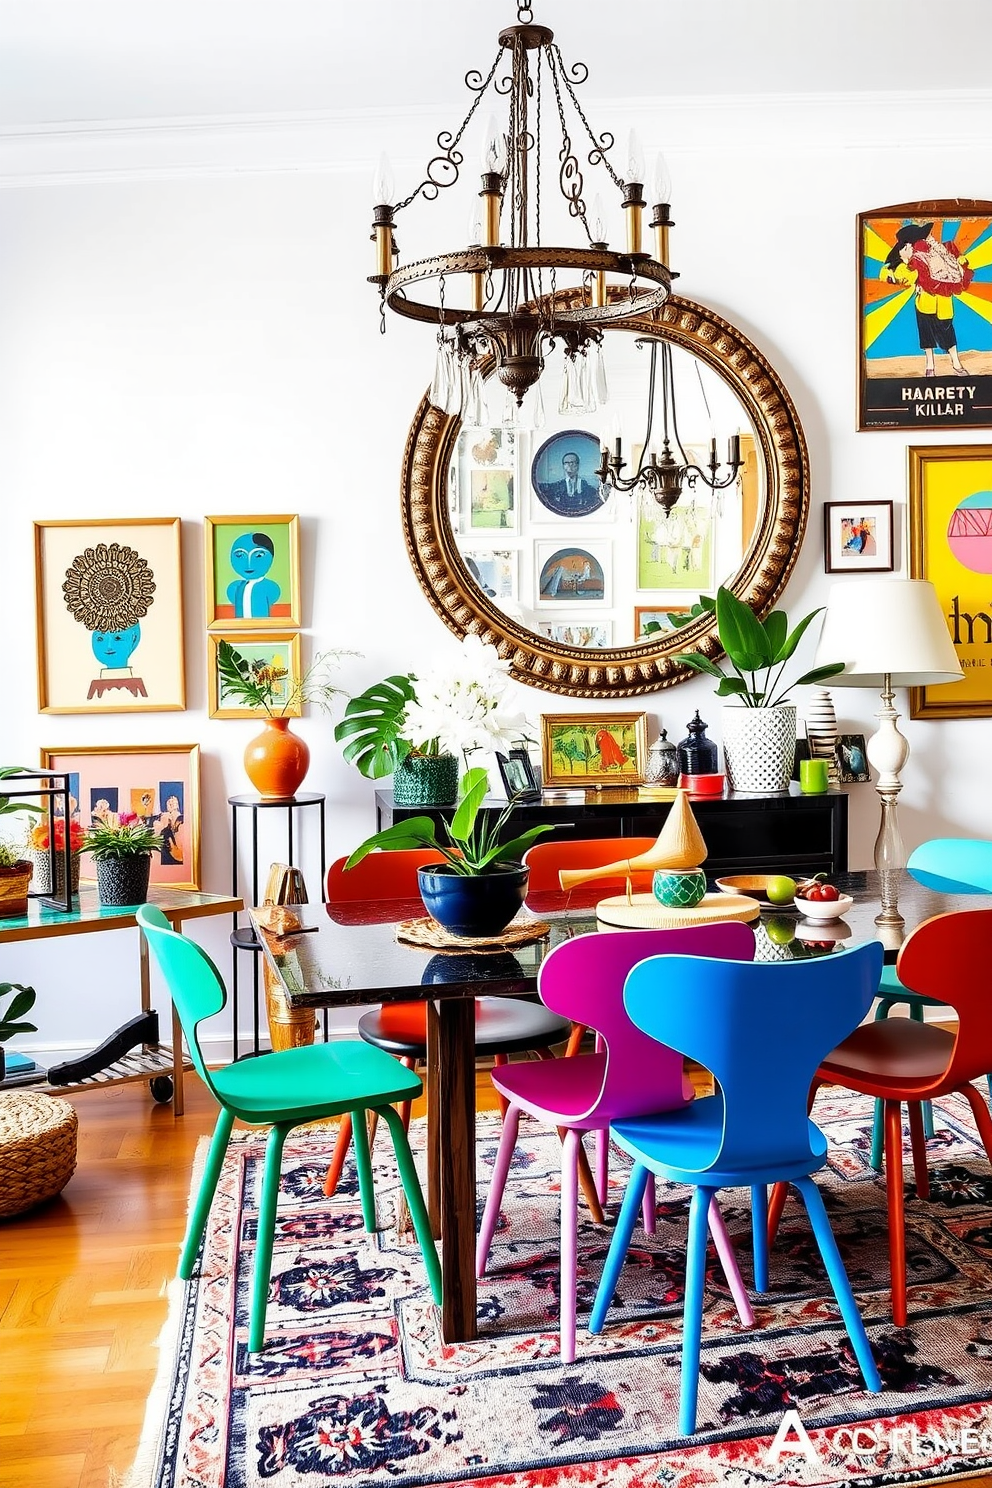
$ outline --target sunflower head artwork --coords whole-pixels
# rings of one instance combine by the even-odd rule
[[[147,613],[155,598],[154,574],[147,562],[132,548],[115,542],[87,548],[73,560],[62,587],[66,605],[73,617],[90,632],[92,649],[102,671],[91,687],[89,696],[100,695],[109,688],[124,687],[137,696],[146,696],[144,684],[131,670],[131,658],[141,639],[140,621]]]

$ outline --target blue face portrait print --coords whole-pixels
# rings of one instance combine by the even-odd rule
[[[230,557],[231,565],[238,578],[228,586],[227,595],[234,608],[235,619],[269,618],[272,606],[279,600],[280,586],[273,580],[266,577],[274,561],[274,545],[271,537],[262,532],[246,532],[237,537],[232,545]]]
[[[91,634],[91,644],[94,655],[101,667],[108,669],[122,669],[129,666],[131,658],[141,639],[140,624],[136,623],[124,629],[113,631],[94,630]]]

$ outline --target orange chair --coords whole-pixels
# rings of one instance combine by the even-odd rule
[[[970,1082],[983,1077],[992,1066],[992,1010],[986,978],[975,972],[992,964],[992,909],[944,913],[922,923],[908,937],[897,956],[896,969],[900,983],[909,990],[953,1007],[959,1019],[956,1033],[901,1017],[862,1025],[828,1055],[819,1068],[811,1094],[823,1083],[834,1083],[884,1101],[885,1151],[893,1322],[904,1327],[907,1317],[901,1102],[907,1103],[917,1194],[924,1199],[930,1196],[921,1103],[946,1094],[960,1092],[969,1101],[984,1148],[992,1163],[992,1117],[980,1092]],[[784,1186],[776,1184],[769,1208],[769,1233],[774,1237],[785,1196]]]
[[[528,849],[523,860],[531,870],[528,885],[528,895],[547,892],[560,892],[559,869],[594,868],[626,859],[647,851],[655,845],[656,837],[620,837],[582,840],[555,839],[537,842]],[[619,871],[615,878],[595,880],[588,888],[596,891],[596,898],[602,898],[612,885],[625,884],[626,876]],[[632,874],[632,882],[639,891],[651,888],[651,872]]]
[[[551,1046],[567,1041],[572,1031],[571,1023],[546,1009],[537,999],[476,998],[476,1058],[493,1058],[497,1065],[505,1064],[512,1053],[531,1053],[540,1058],[552,1058]],[[345,857],[333,862],[327,874],[327,901],[331,905],[419,899],[417,868],[444,860],[433,849],[376,851],[350,870],[344,871]],[[358,1024],[359,1035],[367,1042],[395,1056],[410,1068],[426,1057],[427,1015],[423,1002],[388,1005],[363,1015]],[[344,1116],[324,1187],[328,1196],[335,1192],[351,1140],[351,1122]],[[588,1170],[583,1174],[586,1196],[597,1222],[604,1222]],[[409,1120],[409,1103],[400,1109],[405,1125]]]

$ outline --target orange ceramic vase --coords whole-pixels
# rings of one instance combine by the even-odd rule
[[[310,750],[305,742],[290,731],[288,718],[276,716],[268,719],[261,733],[251,740],[245,750],[244,764],[247,775],[261,798],[267,800],[287,800],[294,797],[308,770],[310,761]]]

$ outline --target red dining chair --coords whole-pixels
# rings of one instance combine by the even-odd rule
[[[506,1063],[511,1054],[528,1053],[542,1059],[552,1059],[552,1046],[566,1042],[572,1031],[571,1022],[552,1013],[536,1000],[510,998],[480,997],[475,1000],[476,1032],[475,1049],[477,1058],[491,1058],[498,1067]],[[326,884],[328,905],[401,900],[419,901],[417,869],[444,860],[432,849],[375,851],[350,870],[345,870],[346,857],[334,861],[328,871]],[[423,1002],[390,1004],[364,1014],[358,1022],[358,1034],[368,1043],[391,1054],[411,1068],[426,1058],[427,1010]],[[334,1195],[352,1138],[351,1121],[344,1115],[325,1181],[325,1194]],[[597,1224],[604,1221],[588,1167],[582,1175],[584,1191]],[[400,1108],[405,1126],[409,1121],[410,1109],[408,1102]],[[500,1110],[505,1112],[505,1098],[500,1097]]]
[[[971,1084],[992,1068],[992,1009],[988,969],[992,963],[992,909],[944,913],[923,922],[906,939],[896,961],[897,976],[903,987],[953,1008],[959,1021],[955,1032],[905,1018],[887,1019],[860,1026],[822,1061],[812,1088],[810,1101],[820,1085],[830,1082],[884,1101],[885,1157],[893,1321],[898,1327],[907,1324],[907,1304],[903,1180],[902,1102],[907,1104],[917,1194],[924,1199],[930,1196],[921,1103],[949,1093],[962,1093],[968,1100],[985,1150],[992,1163],[992,1117],[980,1092]],[[769,1207],[769,1235],[773,1239],[785,1199],[784,1187],[776,1184]]]

